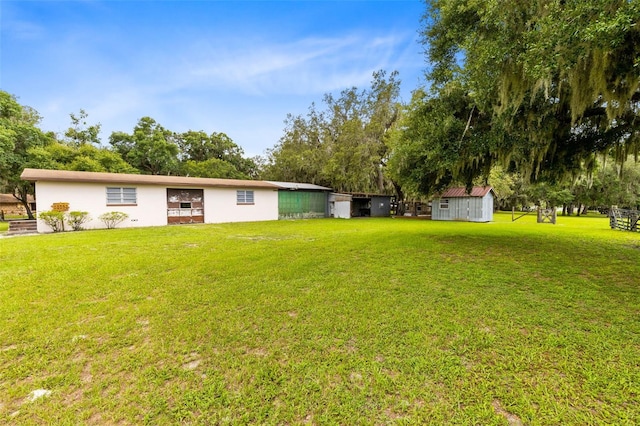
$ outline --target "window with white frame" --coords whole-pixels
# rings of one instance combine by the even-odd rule
[[[106,197],[108,205],[137,205],[137,192],[135,187],[106,187]]]
[[[440,201],[439,205],[440,209],[448,209],[449,207],[449,199],[440,199]]]
[[[252,190],[237,190],[237,204],[254,204],[254,191]]]

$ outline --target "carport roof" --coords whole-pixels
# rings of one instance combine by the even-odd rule
[[[26,168],[21,175],[21,179],[34,182],[42,181],[61,182],[95,183],[116,184],[140,184],[183,187],[187,186],[196,187],[255,188],[278,189],[278,186],[265,181],[248,180],[203,178],[172,176],[127,174],[92,172],[36,169]]]
[[[308,190],[327,191],[331,191],[331,188],[321,186],[313,184],[305,183],[284,182],[276,181],[268,181],[268,183],[275,185],[281,189],[298,190]]]

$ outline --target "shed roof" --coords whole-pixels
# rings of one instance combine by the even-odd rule
[[[281,189],[298,190],[314,190],[327,191],[331,191],[331,188],[313,184],[305,183],[284,182],[278,181],[268,181],[268,183],[275,185]]]
[[[353,198],[363,198],[382,197],[393,197],[393,195],[385,194],[370,193],[356,192],[347,192],[347,194],[349,194],[353,196]]]
[[[486,186],[482,187],[480,186],[476,186],[472,188],[471,193],[467,193],[466,187],[456,187],[450,188],[440,195],[440,198],[453,198],[476,197],[483,197],[493,190],[491,186]]]
[[[13,204],[20,203],[20,201],[16,199],[13,195],[14,194],[6,193],[2,193],[4,194],[0,194],[0,203],[5,204]],[[35,201],[34,197],[31,194],[27,195],[27,202],[31,203]]]
[[[210,187],[243,188],[258,188],[277,189],[277,186],[265,181],[229,179],[198,178],[192,177],[149,175],[126,174],[93,172],[37,169],[25,168],[21,176],[21,179],[34,182],[41,181],[65,182],[108,183],[117,184],[142,184],[168,186],[187,186]]]

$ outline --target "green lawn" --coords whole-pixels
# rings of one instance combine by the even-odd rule
[[[483,224],[396,219],[311,220],[93,231],[0,239],[0,424],[35,424],[431,424],[534,425],[637,424],[640,419],[640,234],[609,230],[607,217],[559,218],[557,225],[536,224],[533,214],[511,223],[511,213],[497,215],[495,223]],[[37,388],[51,393],[32,402],[27,397]]]

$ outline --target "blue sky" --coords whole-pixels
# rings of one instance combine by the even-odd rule
[[[341,1],[150,1],[92,0],[64,1],[4,0],[0,3],[0,89],[15,95],[20,103],[35,108],[42,116],[41,129],[63,133],[70,125],[69,114],[85,109],[90,124],[102,123],[101,138],[106,145],[112,130],[131,133],[140,117],[149,116],[171,131],[200,130],[225,133],[250,156],[259,155],[276,144],[282,135],[287,114],[305,114],[311,104],[321,105],[323,95],[355,86],[363,89],[369,86],[374,71],[381,69],[400,72],[403,100],[409,101],[411,91],[422,85],[425,62],[418,33],[425,5],[419,0]]]

